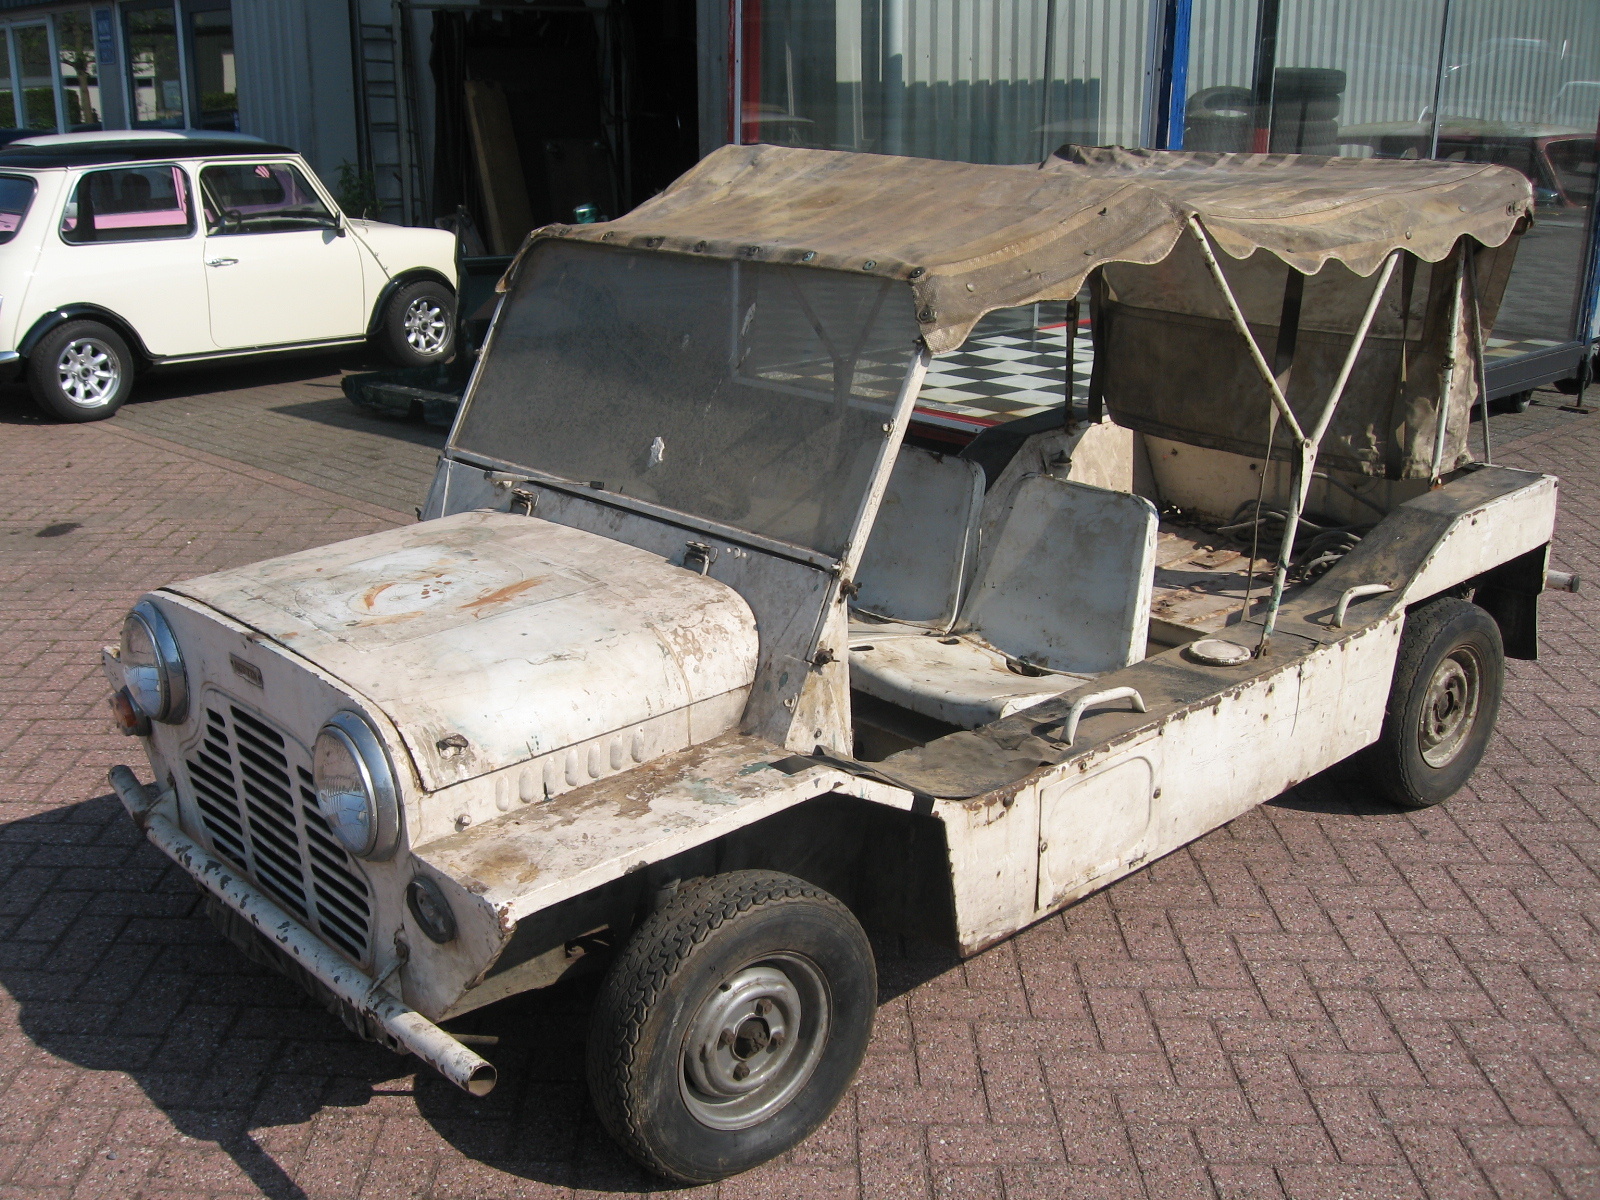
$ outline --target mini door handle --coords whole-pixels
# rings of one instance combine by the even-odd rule
[[[206,265],[213,267],[222,267],[236,264],[239,260],[235,258],[216,258],[207,260]]]

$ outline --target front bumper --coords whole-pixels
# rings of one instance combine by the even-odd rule
[[[129,767],[118,765],[109,772],[110,784],[144,834],[218,901],[250,925],[257,934],[340,1003],[382,1029],[388,1039],[434,1067],[441,1075],[474,1096],[488,1095],[496,1083],[496,1068],[439,1027],[400,1001],[381,985],[388,974],[375,980],[358,970],[285,912],[239,872],[212,855],[179,828],[174,794],[140,784]]]

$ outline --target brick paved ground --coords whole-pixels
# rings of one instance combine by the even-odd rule
[[[1389,812],[1338,771],[1319,778],[965,965],[890,957],[875,1039],[859,1084],[826,1128],[789,1158],[710,1190],[724,1200],[752,1197],[1282,1197],[1600,1197],[1600,657],[1589,594],[1546,598],[1544,661],[1515,665],[1499,736],[1472,792],[1421,815]],[[356,1042],[285,983],[246,964],[198,918],[194,888],[133,834],[102,782],[107,765],[131,754],[104,718],[96,656],[134,595],[163,581],[384,527],[417,502],[433,449],[425,434],[340,413],[318,370],[229,373],[133,406],[107,426],[39,424],[14,394],[0,394],[0,1130],[0,1200],[417,1197],[442,1200],[632,1192],[652,1186],[606,1143],[585,1106],[580,1075],[585,990],[559,989],[493,1013],[503,1083],[487,1102],[472,1102],[398,1058]],[[1501,457],[1565,477],[1557,564],[1600,578],[1600,419],[1566,416],[1551,405],[1495,421]]]

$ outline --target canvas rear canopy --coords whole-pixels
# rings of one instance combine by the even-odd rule
[[[1100,287],[1103,384],[1107,404],[1118,423],[1187,442],[1256,455],[1267,454],[1270,390],[1252,364],[1200,254],[1197,229],[1209,240],[1265,356],[1273,357],[1288,272],[1311,276],[1296,333],[1297,361],[1282,379],[1292,408],[1313,412],[1337,373],[1380,266],[1398,250],[1408,267],[1392,273],[1356,374],[1322,448],[1326,465],[1394,478],[1415,477],[1436,467],[1433,434],[1441,395],[1447,412],[1446,467],[1464,459],[1467,407],[1475,394],[1474,339],[1451,302],[1470,248],[1480,336],[1491,324],[1519,233],[1533,209],[1530,184],[1509,167],[1449,162],[1065,147],[1042,165],[1001,166],[759,145],[722,147],[650,201],[614,222],[551,226],[535,231],[522,255],[558,238],[660,252],[874,275],[904,282],[911,291],[918,332],[933,355],[957,350],[980,317],[992,310],[1076,297],[1092,275]],[[1443,366],[1454,354],[1461,367],[1445,389]]]

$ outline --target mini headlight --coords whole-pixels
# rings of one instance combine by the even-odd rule
[[[137,708],[151,719],[170,724],[182,723],[187,713],[187,684],[185,671],[174,635],[166,621],[150,600],[138,602],[124,620],[120,648],[120,658],[128,691]]]
[[[313,749],[313,779],[318,808],[337,839],[353,856],[378,862],[392,856],[396,847],[399,823],[397,797],[393,773],[380,739],[362,717],[349,711],[338,713],[320,730]]]

